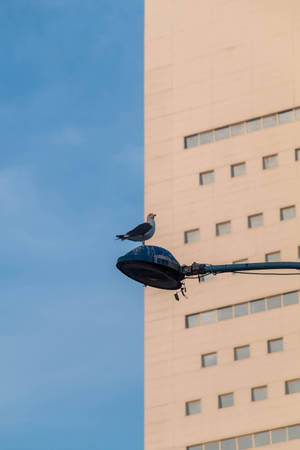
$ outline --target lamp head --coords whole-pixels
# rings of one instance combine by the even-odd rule
[[[148,246],[144,245],[138,247],[119,258],[116,265],[120,271],[129,277],[145,285],[161,289],[174,290],[181,288],[181,283],[184,278],[184,276],[181,271],[181,267],[177,260],[173,256],[170,252],[163,248],[155,246]]]

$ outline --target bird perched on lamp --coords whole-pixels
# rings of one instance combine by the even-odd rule
[[[154,218],[157,214],[150,213],[147,217],[147,222],[145,222],[139,225],[133,229],[122,235],[116,235],[116,238],[122,240],[140,241],[143,242],[149,239],[154,235],[155,231],[155,222]]]

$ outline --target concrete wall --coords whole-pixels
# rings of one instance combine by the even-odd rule
[[[145,213],[157,213],[157,231],[150,243],[168,248],[181,263],[190,264],[194,261],[215,264],[229,263],[246,257],[250,262],[263,261],[266,253],[281,250],[281,259],[297,261],[300,242],[300,161],[295,161],[295,148],[300,147],[300,121],[294,117],[292,122],[184,150],[184,136],[190,135],[300,106],[300,2],[293,0],[146,0],[145,11]],[[200,284],[195,280],[187,282],[188,298],[176,303],[171,293],[145,288],[145,450],[184,450],[187,446],[300,423],[300,394],[285,396],[283,381],[300,377],[300,304],[186,330],[184,315],[300,289],[300,277],[266,277],[226,274]],[[250,397],[250,388],[268,384],[268,400],[252,403]],[[233,361],[233,347],[250,343],[251,358],[243,361]],[[266,349],[267,339],[284,337],[284,352],[268,355]],[[217,395],[234,391],[235,405],[231,408],[217,409]],[[192,416],[185,416],[185,401],[202,399],[202,413]],[[218,366],[201,369],[201,354],[218,351]],[[264,213],[264,226],[253,229],[247,227],[247,215]],[[291,205],[296,205],[296,218],[280,222],[279,209]],[[262,156],[278,154],[278,168],[262,170]],[[199,172],[215,170],[215,183],[203,186],[199,185]],[[230,165],[246,161],[246,175],[231,179]],[[200,241],[184,245],[184,231],[200,228]],[[215,224],[231,220],[231,233],[224,236],[215,236]],[[300,439],[261,448],[295,449],[300,447]]]

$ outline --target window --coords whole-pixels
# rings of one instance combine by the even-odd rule
[[[298,380],[287,381],[285,384],[285,392],[287,395],[290,394],[299,393],[300,391],[300,379],[296,379]]]
[[[221,441],[221,450],[236,450],[236,442],[234,438],[230,438],[232,439],[226,439]]]
[[[231,222],[229,221],[217,224],[216,225],[216,235],[218,236],[228,234],[231,232]]]
[[[276,167],[278,166],[278,155],[271,155],[269,156],[263,157],[263,168],[264,170]]]
[[[195,229],[193,230],[185,231],[184,234],[184,243],[186,244],[193,243],[199,241],[200,236],[199,229]]]
[[[217,354],[215,353],[212,353],[208,354],[202,355],[201,359],[202,363],[202,367],[208,367],[212,366],[217,365]]]
[[[300,260],[300,246],[298,246],[298,257]]]
[[[255,432],[254,437],[255,447],[258,447],[270,444],[270,434],[267,430],[266,432],[256,433]]]
[[[214,171],[212,170],[210,171],[208,171],[200,173],[200,183],[201,185],[210,184],[214,182]]]
[[[268,343],[268,353],[271,353],[283,351],[283,338],[279,338],[277,339],[269,340]]]
[[[300,159],[300,149],[298,148],[299,149],[295,149],[295,160],[299,161]]]
[[[281,296],[279,295],[275,295],[277,296],[274,296],[267,298],[267,302],[268,308],[269,310],[279,308],[281,307]]]
[[[286,441],[287,438],[286,433],[287,435],[285,427],[280,429],[272,430],[271,435],[272,433],[272,443],[277,443]]]
[[[210,310],[212,311],[203,312],[201,315],[202,319],[202,323],[204,324],[213,323],[217,321],[217,311],[215,310]]]
[[[227,126],[225,127],[219,128],[215,130],[215,135],[216,141],[223,139],[225,139],[229,137],[229,127]]]
[[[279,120],[279,124],[283,124],[286,123],[291,122],[293,118],[292,115],[293,110],[287,110],[285,111],[279,112],[278,115]]]
[[[239,164],[231,165],[231,177],[236,177],[240,176],[245,175],[246,171],[246,164],[244,163],[237,163]]]
[[[232,317],[232,306],[227,306],[229,307],[219,308],[218,311],[218,320],[221,321],[229,319],[233,318]]]
[[[265,311],[265,299],[259,299],[250,302],[250,307],[251,313],[255,313],[263,311]]]
[[[206,132],[200,133],[200,145],[205,144],[207,144],[213,142],[213,135],[212,131],[208,131]]]
[[[245,450],[253,448],[252,441],[252,435],[246,435],[248,436],[243,436],[238,438],[238,450]]]
[[[202,444],[198,444],[200,445],[196,445],[187,447],[187,450],[203,450],[203,448]]]
[[[267,386],[262,386],[264,387],[258,387],[251,389],[251,398],[252,402],[254,402],[266,399],[267,397]]]
[[[236,136],[244,134],[244,123],[239,123],[231,126],[231,134],[232,136]]]
[[[288,427],[288,439],[291,440],[300,439],[300,425],[294,425],[296,426],[292,426]]]
[[[246,315],[248,315],[248,301],[247,303],[243,303],[235,305],[234,307],[235,317],[240,317]]]
[[[263,225],[263,215],[261,212],[260,214],[256,214],[251,216],[248,216],[248,228],[253,228],[258,227]]]
[[[256,119],[249,120],[246,122],[247,126],[247,131],[248,133],[251,132],[258,130],[261,128],[260,118],[256,118]]]
[[[191,328],[196,327],[200,325],[200,313],[196,313],[198,314],[193,314],[186,316],[186,328]]]
[[[276,118],[276,114],[274,114],[267,116],[263,117],[263,127],[266,128],[274,126],[277,124]]]
[[[201,412],[201,401],[199,400],[194,400],[196,401],[192,401],[186,402],[186,415],[192,415],[197,414]]]
[[[284,306],[290,306],[288,305],[298,304],[299,300],[298,299],[298,291],[293,291],[291,292],[290,292],[283,294],[283,302]]]
[[[280,211],[280,220],[287,220],[295,217],[296,215],[296,210],[295,206],[288,206],[290,207],[281,208]]]
[[[295,111],[295,116],[296,120],[299,120],[300,118],[300,108],[296,108]]]
[[[244,345],[246,346],[236,347],[234,350],[234,360],[242,360],[250,357],[250,346],[248,345]]]
[[[220,409],[233,406],[234,402],[234,400],[233,393],[229,393],[231,394],[227,394],[219,395],[218,400],[218,404]]]
[[[205,445],[205,450],[219,450],[219,443],[217,442],[213,442],[215,443],[210,443]]]
[[[184,148],[186,149],[197,146],[198,144],[198,134],[194,134],[196,135],[186,136],[184,139]]]
[[[278,252],[274,252],[266,254],[265,257],[266,262],[279,262],[281,258],[280,257],[280,251],[276,251]]]

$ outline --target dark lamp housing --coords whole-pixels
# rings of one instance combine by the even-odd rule
[[[155,246],[151,246],[141,245],[118,259],[116,266],[120,271],[129,277],[145,285],[157,288],[169,290],[176,290],[180,288],[184,276],[181,271],[181,267],[177,260],[173,256],[170,252],[163,248]]]

